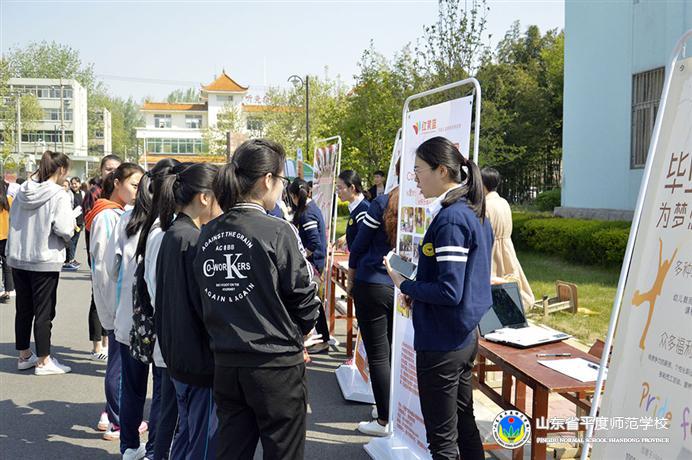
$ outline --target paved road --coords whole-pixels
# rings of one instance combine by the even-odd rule
[[[69,375],[37,377],[30,371],[17,372],[14,345],[14,302],[0,305],[0,460],[39,459],[113,459],[119,457],[118,442],[105,442],[94,428],[104,404],[103,379],[106,364],[89,361],[90,343],[88,339],[87,316],[90,294],[89,274],[86,270],[62,274],[59,285],[57,315],[53,325],[53,352],[61,361],[71,366],[73,371]],[[343,401],[333,370],[346,359],[343,350],[330,353],[330,357],[319,357],[310,365],[308,375],[310,405],[308,418],[306,459],[369,458],[361,446],[370,439],[355,432],[357,422],[368,417],[370,406]],[[79,260],[85,261],[82,240]],[[343,335],[337,335],[340,341],[344,340]]]

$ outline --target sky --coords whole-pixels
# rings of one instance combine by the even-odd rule
[[[292,74],[340,77],[346,84],[352,84],[360,56],[372,40],[377,51],[390,58],[406,44],[422,36],[424,25],[433,24],[437,17],[437,1],[389,1],[383,0],[355,1],[230,1],[84,0],[62,1],[0,0],[0,52],[23,46],[33,41],[55,41],[78,50],[83,62],[93,63],[97,75],[109,88],[111,94],[125,98],[161,100],[173,90],[208,83],[224,69],[237,82],[259,93],[265,85],[288,85],[287,80]],[[514,21],[519,20],[523,28],[534,23],[544,30],[564,27],[564,0],[490,0],[487,30],[490,45],[496,45]]]

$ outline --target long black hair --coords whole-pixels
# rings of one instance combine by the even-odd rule
[[[218,203],[225,213],[238,203],[250,198],[254,198],[255,188],[258,179],[270,174],[277,178],[284,168],[286,156],[284,148],[278,143],[265,139],[252,139],[242,143],[234,152],[231,162],[222,167],[214,184],[214,190]]]
[[[156,206],[160,201],[160,191],[163,180],[170,173],[172,169],[181,163],[174,159],[167,158],[158,161],[154,167],[146,174],[147,178],[148,188],[151,194],[151,203],[149,211],[145,213],[138,242],[136,253],[136,257],[144,257],[146,252],[147,239],[150,231],[159,213],[154,212]],[[143,182],[140,182],[140,191],[143,187]],[[130,222],[135,219],[134,213]]]
[[[353,170],[345,170],[340,173],[338,177],[345,183],[347,187],[354,186],[356,193],[363,193],[363,188],[361,179],[357,172]]]
[[[460,200],[465,198],[469,206],[482,222],[485,217],[485,199],[481,174],[477,165],[471,160],[464,157],[453,143],[445,137],[437,136],[422,143],[416,150],[416,156],[435,169],[441,166],[446,167],[451,181],[464,185],[460,188],[450,191],[442,202],[442,206],[446,207]]]
[[[0,177],[0,211],[9,211],[10,207],[8,198],[7,193],[8,184]]]
[[[153,203],[153,177],[157,172],[166,167],[167,163],[173,160],[165,159],[161,162],[166,162],[162,166],[156,165],[151,171],[144,173],[139,182],[133,210],[129,221],[126,227],[126,234],[129,239],[142,229],[151,212]]]
[[[310,192],[308,184],[306,181],[300,178],[296,178],[290,185],[288,189],[289,195],[296,197],[298,203],[294,203],[292,199],[290,202],[294,212],[293,219],[293,223],[297,228],[300,223],[300,218],[307,208],[307,202]]]
[[[105,198],[110,199],[115,188],[115,179],[121,184],[130,177],[135,174],[138,173],[144,174],[145,172],[143,168],[137,164],[129,162],[119,164],[117,169],[110,173],[103,182],[103,194]]]
[[[161,229],[166,232],[173,221],[173,216],[176,212],[178,207],[184,206],[190,203],[197,194],[213,192],[213,184],[218,171],[218,166],[208,163],[183,163],[174,167],[170,172],[163,180],[161,184],[159,204],[160,209],[159,214]]]

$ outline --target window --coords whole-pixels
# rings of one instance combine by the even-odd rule
[[[53,143],[62,143],[61,137],[62,133],[60,130],[52,131],[41,130],[39,131],[30,131],[22,133],[22,142],[38,142],[42,141],[48,144]],[[65,143],[73,143],[73,131],[65,131]]]
[[[646,161],[650,142],[663,88],[665,72],[664,67],[632,75],[632,115],[631,146],[631,169],[644,168]]]
[[[170,114],[155,114],[154,117],[154,126],[157,128],[171,128],[172,126],[172,118]]]
[[[50,96],[50,89],[47,87],[37,87],[37,88],[35,93],[37,98],[49,98]]]
[[[234,101],[234,97],[231,95],[217,95],[217,100],[221,103],[231,103]]]
[[[247,120],[246,129],[249,131],[262,131],[263,127],[263,124],[261,119],[255,118],[248,118]]]
[[[44,108],[44,116],[43,120],[54,121],[60,121],[60,108]],[[72,109],[64,109],[64,121],[72,121]]]
[[[149,138],[146,142],[148,152],[153,153],[176,154],[199,154],[204,152],[202,139],[180,139],[158,138]]]
[[[185,119],[186,127],[186,128],[193,129],[201,129],[202,127],[202,116],[200,115],[186,115]]]
[[[73,91],[71,87],[64,87],[63,90],[63,98],[68,99],[72,99],[73,95]]]

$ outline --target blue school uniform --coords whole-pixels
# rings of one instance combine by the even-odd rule
[[[363,198],[350,213],[348,222],[345,233],[348,247],[351,248],[358,232],[360,225],[366,215],[370,205],[369,201]]]
[[[301,241],[305,249],[312,253],[306,258],[317,269],[319,273],[322,273],[325,267],[327,248],[326,229],[324,220],[321,211],[312,200],[307,205],[305,211],[300,215],[298,231]]]
[[[393,285],[383,263],[383,258],[392,248],[386,233],[384,223],[384,214],[389,202],[389,194],[379,196],[371,202],[367,212],[360,224],[357,235],[350,249],[349,268],[356,269],[355,280],[362,282],[376,284]]]

